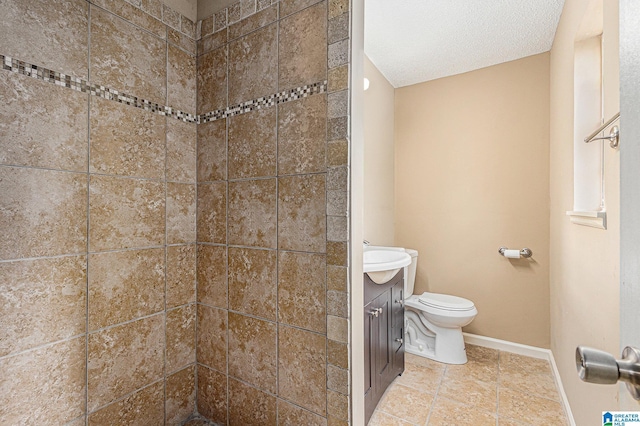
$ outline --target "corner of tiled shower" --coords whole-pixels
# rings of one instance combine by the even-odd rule
[[[154,0],[7,1],[0,3],[4,24],[0,29],[0,129],[0,224],[5,240],[0,250],[0,420],[9,424],[198,424],[289,424],[348,425],[350,420],[348,265],[349,0],[242,0],[196,23]]]

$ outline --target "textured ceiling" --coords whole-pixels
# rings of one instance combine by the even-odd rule
[[[365,0],[365,53],[395,88],[461,73],[521,58],[550,50],[565,0]]]

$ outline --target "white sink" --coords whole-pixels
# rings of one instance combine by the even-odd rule
[[[403,268],[411,263],[411,256],[405,252],[403,248],[374,246],[365,246],[363,256],[364,266],[363,270],[368,275],[371,280],[377,284],[384,284],[390,280]]]

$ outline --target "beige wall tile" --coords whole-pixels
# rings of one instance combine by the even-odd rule
[[[91,331],[152,314],[164,310],[165,262],[165,249],[157,249],[137,250],[91,254],[89,258],[89,330]]]
[[[197,44],[195,40],[167,26],[167,38],[170,43],[181,48],[187,52],[192,55],[196,55],[197,51]]]
[[[227,309],[228,305],[227,264],[227,252],[225,246],[212,246],[199,244],[197,254],[197,302],[222,308]]]
[[[327,314],[341,317],[348,318],[349,314],[349,295],[345,292],[327,291],[326,295],[327,297]]]
[[[198,304],[198,329],[197,352],[197,359],[199,363],[222,372],[226,372],[227,368],[227,310],[220,309]]]
[[[226,215],[227,204],[226,200],[227,196],[227,184],[223,182],[221,183],[210,183],[198,184],[197,191],[197,236],[198,242],[205,242],[225,244],[227,240],[226,237],[227,233],[226,226],[227,219]]]
[[[188,113],[195,114],[196,110],[196,85],[197,81],[196,66],[196,58],[180,49],[168,44],[167,90],[167,101],[168,105]]]
[[[211,51],[198,57],[197,62],[197,108],[198,114],[202,114],[216,110],[226,108],[227,104],[227,47],[225,46]]]
[[[310,426],[327,426],[327,419],[297,406],[289,403],[279,398],[277,402],[278,418],[278,424],[284,426],[297,426],[301,425]]]
[[[228,39],[227,34],[227,30],[225,29],[204,37],[197,41],[197,48],[198,56],[201,56],[227,44]],[[220,70],[225,72],[226,77],[226,66],[225,64],[225,68]],[[224,93],[226,101],[226,89]]]
[[[277,425],[276,402],[276,397],[266,393],[233,379],[229,379],[229,425],[256,426]]]
[[[228,225],[229,243],[239,245],[270,248],[276,248],[276,179],[229,182],[229,208]]]
[[[212,34],[214,31],[214,15],[211,15],[201,20],[200,37],[198,38],[203,37]],[[224,8],[223,10],[218,12],[218,13],[222,12],[224,13],[225,23],[226,21],[226,11]],[[226,27],[226,22],[225,25]]]
[[[240,0],[238,0],[238,1],[232,4],[228,7],[228,24],[231,24],[240,20],[241,19]]]
[[[196,308],[195,304],[189,304],[166,312],[166,345],[165,372],[167,373],[175,371],[195,362],[196,358]]]
[[[115,177],[97,176],[93,175],[90,180],[90,199],[89,203],[90,217],[90,251],[99,251],[113,249],[164,245],[165,240],[165,185],[159,182]]]
[[[241,15],[241,19],[244,20],[256,12],[256,0],[240,0]]]
[[[196,184],[189,184],[173,183],[169,182],[167,185],[166,211],[167,243],[172,244],[196,242]]]
[[[80,174],[42,170],[7,167],[0,167],[0,227],[3,231],[3,243],[0,249],[0,259],[11,259],[27,257],[50,256],[71,253],[78,253],[86,251],[86,240],[87,236],[86,217],[87,175]]]
[[[180,14],[176,11],[167,5],[163,3],[163,22],[175,29],[180,29]]]
[[[190,366],[166,378],[166,386],[165,417],[167,426],[180,426],[194,413],[195,409],[196,388],[195,383],[195,366]]]
[[[277,291],[277,252],[273,250],[260,250],[229,247],[229,266],[228,270],[229,282],[229,309],[275,321],[276,317]]]
[[[319,2],[319,0],[279,0],[280,8],[280,14],[281,18],[285,17],[291,14],[299,11],[313,5],[314,4]]]
[[[260,28],[275,21],[278,15],[278,5],[273,5],[239,22],[234,24],[229,27],[229,39],[232,40],[247,34],[250,32]]]
[[[276,393],[276,324],[230,312],[229,317],[229,374],[260,388],[272,393]]]
[[[151,383],[163,377],[164,368],[163,355],[165,343],[165,336],[164,315],[162,314],[104,330],[94,334],[89,335],[88,348],[88,408],[90,412],[133,391]]]
[[[278,343],[278,395],[323,416],[326,414],[326,337],[306,331],[284,326],[279,326]]]
[[[264,28],[249,34],[229,44],[229,104],[232,105],[277,92],[277,24],[272,24]]]
[[[197,373],[198,373],[197,387],[198,389],[197,398],[197,408],[199,413],[211,421],[227,425],[227,376],[199,364]]]
[[[0,263],[0,356],[32,348],[44,344],[83,333],[86,329],[86,276],[87,268],[85,255],[59,258],[18,261]]]
[[[229,179],[271,176],[276,176],[276,108],[270,107],[229,118],[228,155]]]
[[[154,384],[136,392],[119,401],[109,405],[89,415],[88,421],[88,425],[93,426],[109,426],[114,424],[114,419],[117,419],[117,424],[124,426],[153,425],[158,425],[163,424],[164,418],[164,389],[163,382],[158,382]]]
[[[196,245],[185,245],[183,246],[173,246],[167,247],[166,270],[166,301],[167,309],[196,301]]]
[[[197,125],[194,123],[187,123],[179,120],[167,118],[167,123],[166,146],[167,151],[166,154],[167,159],[166,166],[166,179],[170,181],[178,181],[188,183],[196,183],[196,156],[197,134]]]
[[[93,0],[92,4],[99,6],[115,14],[137,26],[141,27],[159,37],[164,39],[166,34],[165,25],[160,21],[161,17],[157,16],[155,17],[141,10],[142,2],[139,0],[135,1],[115,0]],[[152,8],[151,12],[158,12]]]
[[[328,92],[333,92],[346,89],[348,88],[349,80],[349,65],[344,65],[339,67],[334,68],[328,71]]]
[[[347,277],[348,269],[344,267],[329,265],[327,267],[327,290],[339,291],[348,292],[348,281]]]
[[[163,19],[162,18],[162,0],[141,0],[141,7],[142,11],[143,11],[159,20]]]
[[[91,71],[92,81],[163,105],[166,100],[166,42],[142,30],[137,28],[123,20],[92,6],[91,17]]]
[[[342,166],[348,165],[349,157],[349,143],[346,139],[342,139],[337,141],[332,141],[327,144],[327,165],[331,167]]]
[[[54,0],[50,2],[5,1],[0,4],[0,15],[5,23],[12,23],[0,26],[0,36],[2,54],[61,72],[69,73],[77,77],[86,79],[88,75],[88,3],[83,0]]]
[[[326,333],[326,259],[325,255],[307,253],[285,252],[279,252],[278,267],[278,318],[279,322],[303,328],[321,333]]]
[[[317,95],[278,105],[278,175],[309,173],[325,171],[326,165],[326,95]]]
[[[327,318],[327,337],[332,340],[344,343],[348,343],[349,335],[349,323],[347,319],[328,315]]]
[[[327,340],[327,350],[328,362],[332,364],[345,369],[349,369],[349,347],[347,343],[343,343],[331,340]]]
[[[350,381],[349,378],[349,370],[340,368],[333,365],[327,364],[327,388],[340,393],[347,395],[349,394]]]
[[[348,247],[346,242],[341,242],[327,241],[327,265],[344,266],[348,266]]]
[[[91,97],[90,136],[90,173],[96,173],[159,179],[164,178],[165,156],[165,118],[157,114],[116,102],[107,100],[97,97]]]
[[[227,27],[227,10],[226,8],[220,11],[219,11],[214,14],[214,31],[218,31],[226,27]]]
[[[4,71],[0,75],[0,97],[3,101],[0,105],[0,130],[2,134],[0,141],[0,163],[9,165],[30,166],[83,172],[87,170],[87,95],[79,92],[21,75]]]
[[[66,424],[65,426],[85,426],[86,424],[86,416],[82,416]]]
[[[279,249],[320,252],[325,252],[327,248],[326,237],[326,193],[325,175],[306,175],[283,178],[279,178],[278,209],[278,245]]]
[[[197,164],[197,178],[199,182],[224,180],[227,176],[227,142],[226,144],[227,132],[226,119],[205,123],[198,124],[198,141]]]
[[[349,11],[350,4],[349,0],[329,0],[329,18],[333,18]]]
[[[283,89],[296,87],[314,82],[322,81],[327,79],[327,8],[326,0],[314,6],[281,20],[279,38],[279,88]]]
[[[4,424],[10,425],[55,424],[64,424],[84,414],[85,378],[85,337],[78,338],[20,354],[16,356],[0,359],[0,418]]]

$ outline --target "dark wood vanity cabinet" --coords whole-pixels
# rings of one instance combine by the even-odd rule
[[[381,285],[374,283],[365,273],[364,280],[365,367],[365,419],[367,424],[380,399],[391,382],[404,371],[404,346],[403,342],[404,324],[404,290],[403,269],[388,282]]]

